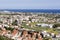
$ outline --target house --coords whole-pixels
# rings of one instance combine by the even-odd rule
[[[3,29],[2,32],[1,36],[2,35],[4,35],[4,37],[7,33],[7,30]]]
[[[11,38],[14,39],[16,38],[18,34],[18,30],[14,29],[11,35]]]
[[[43,40],[41,36],[40,37],[39,35],[38,40]]]
[[[46,31],[42,31],[43,37],[47,37],[45,36],[49,37],[51,35]]]
[[[0,25],[0,28],[2,28],[2,25]]]
[[[60,38],[60,34],[57,34],[56,37],[59,38]]]
[[[25,30],[23,30],[22,35],[24,37],[26,37],[28,34],[29,33]]]
[[[5,36],[9,38],[11,38],[11,31],[7,30],[7,34]]]
[[[5,24],[3,24],[3,27],[7,27],[8,29],[9,25]]]
[[[19,36],[16,40],[22,40],[22,37]]]

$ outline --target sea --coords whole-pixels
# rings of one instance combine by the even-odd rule
[[[5,11],[16,12],[33,12],[38,13],[36,12],[45,13],[60,13],[60,9],[0,9],[0,11]]]

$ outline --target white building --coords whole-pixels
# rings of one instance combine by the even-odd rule
[[[47,24],[43,23],[41,24],[37,24],[37,26],[46,27],[53,28],[53,24]]]

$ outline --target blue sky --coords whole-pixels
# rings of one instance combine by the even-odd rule
[[[0,0],[0,9],[60,9],[60,0]]]

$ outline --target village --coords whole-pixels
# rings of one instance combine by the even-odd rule
[[[12,12],[0,12],[0,36],[4,36],[11,39],[16,40],[60,40],[60,15],[59,17],[60,14],[47,14],[41,13],[42,14],[37,13],[39,14],[35,13],[37,14],[29,13],[15,12],[10,13]],[[1,14],[4,13],[6,14]],[[8,15],[8,13],[9,13],[9,14]]]

